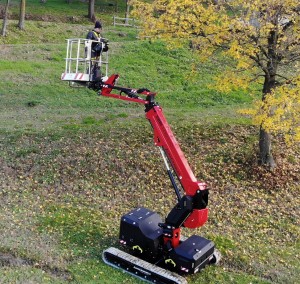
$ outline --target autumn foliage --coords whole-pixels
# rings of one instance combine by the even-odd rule
[[[221,91],[230,93],[231,89],[241,88],[246,89],[255,82],[261,85],[258,92],[248,93],[257,98],[252,109],[244,111],[253,117],[254,123],[260,126],[260,157],[262,164],[268,164],[274,166],[271,150],[271,134],[277,133],[283,133],[288,142],[295,142],[300,141],[299,115],[300,111],[299,81],[300,59],[300,9],[298,0],[262,0],[248,1],[234,0],[230,1],[162,0],[157,0],[150,4],[135,1],[135,15],[139,15],[142,19],[142,37],[159,38],[168,42],[171,47],[188,45],[195,50],[202,61],[216,55],[231,59],[231,63],[216,78],[214,87]]]

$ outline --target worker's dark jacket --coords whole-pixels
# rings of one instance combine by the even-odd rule
[[[91,56],[92,58],[95,57],[100,56],[101,52],[105,52],[108,50],[108,46],[106,42],[105,41],[103,46],[102,42],[104,41],[101,41],[102,39],[100,33],[95,32],[97,31],[91,30],[87,35],[87,39],[98,41],[100,39],[100,42],[93,42],[92,45],[92,52]]]

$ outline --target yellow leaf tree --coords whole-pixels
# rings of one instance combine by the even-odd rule
[[[271,133],[283,133],[288,141],[300,141],[300,98],[299,94],[300,80],[300,5],[299,0],[254,0],[250,1],[240,0],[156,0],[149,2],[134,0],[134,15],[141,18],[142,36],[162,39],[172,46],[178,46],[189,41],[189,46],[195,49],[202,58],[209,58],[216,53],[232,59],[226,71],[216,78],[216,88],[227,92],[232,88],[246,88],[251,82],[256,81],[262,84],[260,99],[254,104],[254,108],[248,111],[253,117],[255,123],[259,125],[259,163],[272,167],[276,166],[271,151]]]

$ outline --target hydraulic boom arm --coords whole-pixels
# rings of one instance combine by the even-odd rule
[[[164,243],[169,245],[173,248],[178,247],[180,240],[180,227],[184,226],[190,228],[196,228],[202,226],[207,221],[208,215],[208,210],[207,206],[208,200],[208,189],[205,183],[197,181],[165,117],[162,108],[153,100],[156,94],[146,89],[132,89],[115,86],[118,75],[112,75],[107,81],[100,86],[100,95],[114,98],[132,102],[140,103],[145,105],[146,116],[153,128],[154,134],[154,144],[159,147],[165,163],[167,167],[168,174],[177,196],[178,202],[168,215],[164,223],[159,225],[163,228],[164,236]],[[170,169],[167,163],[170,163],[181,185],[185,192],[185,194],[182,198]],[[119,94],[112,93],[112,90],[120,90]]]

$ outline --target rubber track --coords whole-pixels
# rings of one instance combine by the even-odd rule
[[[143,280],[150,283],[163,284],[188,284],[187,280],[181,276],[175,273],[169,271],[150,263],[133,256],[114,247],[111,247],[103,251],[102,257],[104,262],[109,265],[115,267],[119,269]]]

